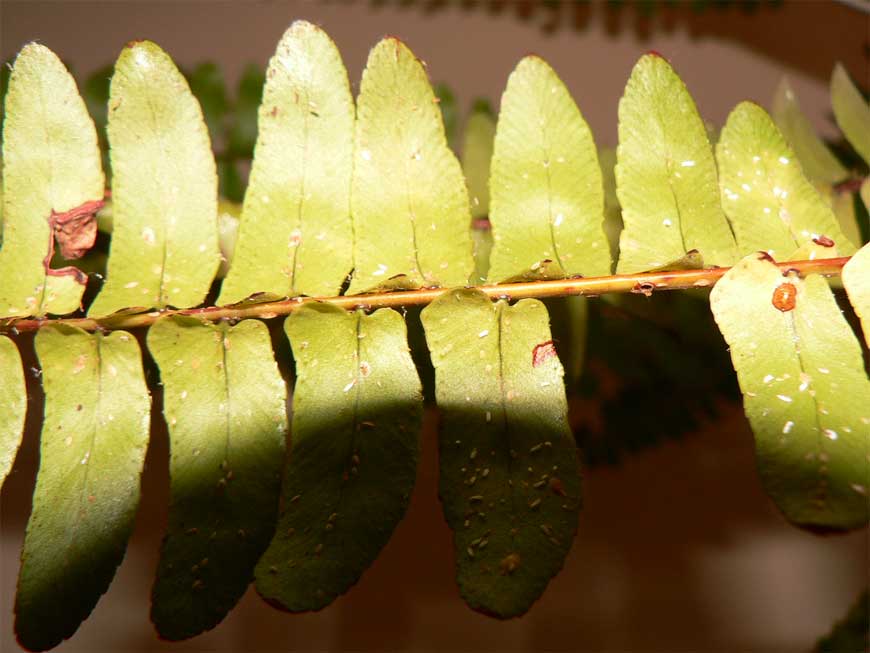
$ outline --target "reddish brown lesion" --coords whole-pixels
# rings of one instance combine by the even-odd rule
[[[533,357],[532,359],[533,367],[537,367],[544,363],[548,359],[556,355],[556,349],[553,340],[549,340],[536,345],[533,349]]]
[[[797,289],[794,284],[788,282],[784,282],[775,289],[772,296],[772,303],[775,308],[782,312],[787,312],[793,310],[796,304]]]
[[[832,239],[824,235],[820,235],[813,238],[813,242],[816,244],[827,248],[834,247],[835,243]]]
[[[55,250],[55,241],[60,248],[61,255],[67,259],[75,259],[79,258],[92,248],[96,239],[97,231],[96,213],[104,206],[104,199],[88,201],[72,209],[62,212],[51,211],[49,219],[50,233],[47,253],[43,261],[43,266],[47,276],[73,276],[77,282],[83,285],[87,283],[87,275],[77,268],[70,266],[54,269],[50,266]]]

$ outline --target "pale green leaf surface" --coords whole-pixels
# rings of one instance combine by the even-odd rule
[[[140,350],[135,338],[124,331],[90,334],[73,327],[60,325],[43,327],[35,337],[35,347],[43,373],[45,412],[40,445],[40,464],[33,497],[33,509],[26,529],[15,607],[15,630],[21,645],[31,650],[47,650],[69,638],[88,615],[109,585],[123,557],[140,498],[140,478],[148,442],[150,401],[144,378]]]
[[[460,165],[446,143],[440,111],[422,64],[404,44],[393,38],[386,38],[372,49],[361,81],[358,99],[351,201],[354,229],[354,273],[348,292],[354,294],[385,288],[405,288],[466,285],[473,268],[469,201]]]
[[[861,247],[862,241],[861,229],[859,221],[859,215],[856,209],[856,198],[854,192],[840,192],[835,189],[831,189],[831,195],[829,199],[829,203],[836,218],[841,230],[848,242],[853,247],[848,251],[854,251]]]
[[[170,434],[170,484],[171,498],[168,532],[164,540],[152,596],[152,620],[161,636],[173,640],[194,636],[217,625],[237,602],[251,582],[254,566],[273,535],[276,521],[286,434],[286,387],[277,367],[265,323],[248,319],[231,328],[227,323],[206,324],[192,318],[172,317],[159,319],[147,334],[148,348],[159,366],[164,390],[164,411]]]
[[[462,156],[462,167],[468,189],[472,218],[486,218],[489,214],[489,180],[496,126],[496,123],[487,104],[474,108],[466,122],[463,139]]]
[[[191,93],[186,81],[167,54],[153,42],[130,42],[117,59],[110,92],[108,129],[112,170],[113,228],[106,282],[87,313],[94,318],[125,310],[194,306],[202,302],[216,273],[220,259],[217,237],[217,175],[208,134],[199,105]]]
[[[860,156],[870,166],[870,106],[850,78],[843,65],[838,62],[833,71],[830,83],[831,103],[837,123],[846,138]]]
[[[863,247],[847,262],[842,271],[842,280],[850,301],[861,322],[865,342],[870,348],[870,243]]]
[[[86,281],[85,275],[75,268],[50,269],[47,264],[54,250],[54,235],[50,221],[54,215],[76,209],[87,203],[103,200],[104,180],[95,128],[71,75],[53,52],[42,45],[31,43],[25,46],[16,59],[5,101],[6,117],[3,128],[3,244],[0,252],[0,317],[71,313],[78,309]]]
[[[490,258],[489,283],[503,282],[529,270],[538,270],[547,262],[547,277],[560,278],[574,275],[603,276],[611,272],[610,250],[603,230],[604,200],[601,170],[592,134],[565,86],[550,66],[538,57],[528,56],[520,62],[510,76],[502,99],[494,145],[490,183],[491,219],[494,243]]]
[[[851,254],[855,248],[843,233],[831,208],[806,178],[794,153],[764,109],[752,102],[742,102],[731,112],[721,134],[716,150],[720,178],[722,205],[736,235],[738,248],[743,256],[758,251],[766,251],[776,259],[782,259],[807,242],[822,236],[830,237],[842,254]]]
[[[755,435],[757,462],[764,488],[790,522],[812,528],[843,529],[867,526],[870,479],[870,385],[864,367],[859,343],[844,318],[824,278],[814,274],[803,280],[794,275],[784,276],[776,265],[754,253],[741,261],[718,282],[711,293],[711,309],[728,345],[744,398],[744,408]],[[787,301],[783,291],[791,291]]]
[[[783,78],[777,88],[772,103],[771,114],[777,126],[797,156],[803,170],[810,180],[834,185],[848,177],[848,171],[841,163],[817,134],[807,118],[801,110],[798,100],[787,79]]]
[[[222,279],[226,277],[233,259],[237,241],[241,211],[241,205],[231,201],[221,199],[218,206],[218,228],[219,246],[221,254],[221,261],[217,276]]]
[[[648,270],[679,259],[692,249],[698,250],[707,265],[730,266],[736,258],[734,239],[720,204],[716,167],[704,124],[686,87],[666,60],[654,54],[646,54],[635,65],[619,105],[619,141],[615,171],[618,195],[625,227],[620,237],[620,257],[616,272],[629,273]]]
[[[11,469],[21,442],[27,405],[27,395],[21,359],[14,341],[4,336],[0,336],[0,489]]]
[[[436,399],[443,418],[439,437],[440,479],[439,492],[448,524],[453,529],[457,577],[461,595],[473,609],[502,618],[525,614],[562,566],[577,529],[581,484],[577,453],[568,423],[563,371],[552,342],[545,305],[536,300],[522,300],[512,307],[503,301],[493,304],[483,293],[473,290],[453,290],[441,296],[421,312],[436,375]]]
[[[490,257],[493,245],[493,241],[492,230],[487,222],[485,225],[475,226],[472,229],[473,254],[475,266],[471,279],[469,281],[470,285],[478,285],[485,284],[487,279],[488,274]]]
[[[349,589],[378,555],[406,510],[416,479],[422,408],[421,386],[408,349],[405,322],[399,313],[386,308],[367,316],[360,311],[351,314],[329,304],[313,304],[291,315],[284,324],[296,359],[297,379],[293,400],[292,447],[284,479],[281,513],[274,539],[256,567],[256,589],[270,604],[294,612],[321,609]]]
[[[616,192],[615,168],[616,160],[616,150],[612,148],[601,148],[598,153],[602,174],[604,193],[604,211],[605,215],[604,228],[610,247],[612,259],[617,260],[619,252],[619,240],[623,225],[619,203]]]
[[[218,304],[237,303],[258,292],[273,297],[305,295],[336,295],[352,267],[353,235],[350,213],[350,185],[353,156],[354,107],[346,71],[337,48],[322,30],[304,21],[296,21],[284,34],[269,64],[259,114],[257,142],[244,204],[235,258],[222,287]]]

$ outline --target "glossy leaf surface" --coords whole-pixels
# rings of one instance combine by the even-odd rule
[[[465,285],[473,269],[469,201],[460,165],[446,143],[441,115],[423,65],[403,43],[393,38],[386,38],[372,49],[362,78],[358,100],[351,202],[354,228],[354,273],[348,293],[355,294],[382,288],[406,288]]]
[[[344,66],[336,46],[322,30],[304,21],[297,21],[285,32],[268,67],[259,115],[257,143],[242,215],[234,263],[223,285],[218,304],[236,303],[258,292],[273,297],[304,295],[336,295],[352,267],[353,235],[350,214],[350,186],[353,150],[354,107]]]
[[[217,175],[209,138],[200,108],[183,77],[167,54],[155,44],[148,41],[129,42],[118,58],[111,84],[108,126],[112,171],[113,229],[106,282],[87,313],[94,318],[122,311],[169,307],[190,307],[202,302],[216,273],[220,258],[217,240]]]
[[[756,251],[766,251],[776,259],[785,259],[797,248],[813,240],[824,242],[832,240],[840,254],[851,254],[855,247],[844,235],[832,210],[804,175],[797,158],[768,114],[759,106],[750,102],[742,102],[730,114],[716,148],[722,196],[722,204],[734,230],[739,250],[744,256]]]
[[[493,228],[494,244],[490,259],[488,283],[504,282],[528,271],[545,270],[546,277],[559,278],[575,275],[600,276],[609,274],[611,269],[610,253],[603,230],[604,202],[601,172],[592,134],[565,86],[550,66],[539,57],[529,56],[521,61],[511,75],[502,98],[495,140],[490,181],[491,204],[490,217]]]
[[[706,265],[729,266],[735,261],[735,243],[720,203],[715,162],[704,124],[686,87],[666,60],[656,54],[646,54],[635,65],[619,105],[619,142],[615,172],[618,195],[625,227],[620,236],[620,257],[616,272],[627,273],[649,270],[681,258],[690,250],[698,250]]]
[[[3,142],[2,248],[0,259],[0,317],[71,313],[79,308],[87,277],[75,267],[52,269],[50,264],[56,243],[69,254],[80,255],[92,246],[97,230],[93,216],[103,198],[104,180],[95,128],[71,75],[52,51],[36,43],[28,43],[15,60],[6,97]]]

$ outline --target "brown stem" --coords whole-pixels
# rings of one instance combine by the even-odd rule
[[[387,292],[363,295],[326,297],[300,297],[279,301],[239,306],[175,309],[94,319],[82,318],[30,319],[6,322],[0,326],[0,333],[32,331],[48,324],[60,323],[92,331],[100,329],[110,330],[143,327],[153,324],[158,318],[168,315],[181,315],[197,317],[205,321],[252,318],[268,319],[289,314],[311,302],[327,302],[349,310],[429,304],[447,289],[436,288],[407,291]],[[538,281],[482,286],[476,287],[493,299],[506,299],[541,298],[576,295],[595,296],[607,293],[637,293],[649,296],[656,291],[712,287],[731,268],[713,268],[643,273],[584,278]],[[803,276],[810,274],[837,275],[850,257],[785,262],[776,264],[782,271],[795,270]]]

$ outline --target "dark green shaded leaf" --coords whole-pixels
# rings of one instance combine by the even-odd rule
[[[733,263],[736,256],[734,239],[720,204],[716,167],[704,124],[686,87],[666,60],[655,54],[646,54],[635,65],[619,105],[619,145],[617,151],[618,162],[615,169],[618,196],[625,228],[620,237],[620,257],[616,272],[629,273],[652,269],[680,258],[691,250],[698,250],[707,265],[727,266]]]
[[[248,64],[244,70],[240,79],[235,103],[233,109],[233,119],[229,128],[227,148],[228,153],[236,157],[245,158],[252,158],[257,135],[258,110],[260,106],[265,82],[265,75],[262,68],[253,64]]]
[[[276,298],[300,295],[325,296],[336,295],[353,266],[353,232],[350,214],[350,186],[353,155],[353,132],[354,110],[347,74],[335,44],[322,30],[304,21],[297,21],[285,32],[269,65],[259,118],[259,135],[243,208],[238,241],[230,271],[222,285],[219,304],[237,303],[257,293]]]
[[[382,288],[414,288],[424,286],[460,286],[466,284],[473,268],[468,195],[459,163],[446,142],[440,113],[423,65],[404,44],[388,37],[372,49],[362,78],[358,100],[351,202],[354,230],[354,271],[348,293],[356,294]]]
[[[602,227],[604,216],[604,200],[601,171],[592,134],[565,86],[550,66],[537,56],[522,59],[510,76],[502,99],[494,145],[490,182],[491,218],[494,242],[490,258],[489,283],[499,283],[519,277],[560,278],[574,275],[601,276],[611,272],[610,250]]]
[[[88,312],[89,316],[100,317],[124,310],[195,306],[204,299],[219,264],[217,237],[217,180],[214,158],[200,108],[183,77],[167,54],[151,41],[129,43],[118,58],[111,84],[108,133],[111,146],[113,215],[113,229],[107,279]]]
[[[5,336],[0,336],[0,415],[2,419],[0,423],[0,489],[11,469],[21,441],[27,404],[27,397],[21,359],[15,343]]]
[[[577,529],[581,487],[577,452],[568,426],[562,367],[552,342],[545,305],[535,300],[522,300],[512,307],[503,301],[493,304],[483,293],[473,290],[456,290],[446,293],[422,311],[422,317],[436,373],[436,398],[442,417],[440,440],[440,496],[448,523],[453,530],[458,582],[463,599],[474,609],[503,619],[525,613],[562,566]]]
[[[223,75],[217,65],[212,62],[206,62],[198,65],[190,74],[186,75],[192,95],[198,100],[201,107],[204,119],[213,143],[221,143],[224,138],[225,119],[229,106]]]
[[[737,264],[717,283],[711,294],[711,309],[728,345],[744,398],[744,409],[755,434],[758,468],[766,491],[789,520],[804,527],[842,529],[865,527],[868,522],[870,482],[867,437],[870,420],[870,384],[863,363],[860,345],[842,314],[825,279],[817,274],[803,279],[794,274],[785,275],[764,255],[752,254]]]
[[[438,102],[442,117],[446,139],[449,145],[453,147],[456,141],[458,134],[459,110],[455,95],[447,84],[442,83],[438,83],[433,86],[433,91]]]
[[[292,448],[284,479],[281,514],[274,539],[256,567],[257,590],[271,605],[294,612],[320,609],[349,589],[378,555],[405,512],[416,478],[422,406],[420,383],[408,350],[404,320],[397,312],[386,308],[367,316],[360,311],[351,314],[328,304],[311,304],[291,315],[284,325],[297,363],[297,380],[293,399]]]
[[[52,269],[45,262],[51,260],[56,240],[62,249],[65,245],[59,233],[66,231],[69,245],[81,254],[92,246],[97,229],[92,217],[104,195],[104,181],[95,129],[71,75],[52,51],[35,42],[23,47],[16,60],[5,101],[6,114],[3,129],[3,244],[0,255],[0,317],[71,313],[79,308],[86,281],[85,275],[75,267]],[[60,220],[67,220],[65,228],[56,230]]]
[[[191,318],[171,317],[158,320],[148,333],[148,348],[159,366],[164,390],[164,415],[169,426],[171,499],[168,533],[164,539],[152,599],[152,619],[162,638],[176,640],[194,636],[218,624],[243,594],[251,581],[253,568],[273,534],[277,511],[286,427],[286,389],[274,359],[267,327],[261,322],[248,319],[231,328],[227,323],[205,324]]]
[[[140,496],[140,478],[148,440],[150,403],[143,373],[140,350],[134,337],[122,331],[90,334],[64,324],[41,328],[34,341],[42,371],[45,394],[45,413],[40,446],[40,465],[33,497],[33,510],[26,530],[15,608],[15,628],[20,644],[31,650],[48,650],[72,635],[108,587],[124,555]]]

